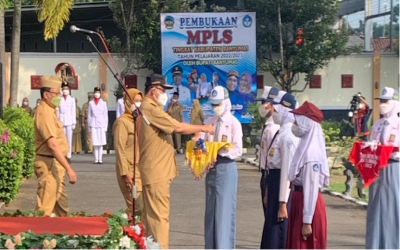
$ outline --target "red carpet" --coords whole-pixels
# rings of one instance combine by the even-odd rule
[[[47,217],[0,217],[0,232],[4,234],[15,235],[21,232],[25,232],[30,230],[38,234],[46,233],[57,234],[63,234],[72,235],[76,234],[83,235],[102,235],[108,228],[107,217],[53,217],[55,218]]]

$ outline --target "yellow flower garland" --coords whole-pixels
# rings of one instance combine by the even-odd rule
[[[195,179],[200,179],[209,169],[213,167],[217,159],[218,153],[220,149],[225,148],[231,148],[233,144],[224,142],[204,142],[206,148],[206,152],[204,152],[200,149],[194,150],[196,142],[191,140],[186,143],[186,151],[185,155],[186,159],[186,163],[191,169]]]

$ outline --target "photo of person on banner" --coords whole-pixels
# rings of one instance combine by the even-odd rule
[[[191,104],[191,94],[189,88],[186,87],[182,85],[182,75],[183,71],[181,67],[177,65],[172,68],[172,76],[173,82],[171,85],[174,87],[171,89],[166,91],[168,98],[168,104],[172,99],[174,91],[179,93],[179,103],[185,106],[190,106]]]

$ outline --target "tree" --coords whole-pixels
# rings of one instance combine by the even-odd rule
[[[73,5],[74,0],[34,0],[34,4],[38,10],[38,21],[44,23],[44,38],[47,42],[47,40],[55,38],[58,34],[64,27],[65,23],[69,21],[70,11]]]
[[[19,67],[20,40],[21,26],[21,4],[22,6],[21,0],[14,0],[13,27],[12,31],[11,64],[11,70],[10,93],[10,106],[17,106],[18,102],[17,98],[18,90]]]
[[[255,11],[257,20],[257,65],[259,70],[271,73],[282,89],[288,92],[301,92],[305,90],[316,70],[322,68],[328,64],[331,59],[346,52],[345,46],[348,38],[348,31],[344,29],[331,29],[338,14],[339,1],[331,0],[244,0],[244,9],[248,11]],[[300,73],[305,73],[305,85],[301,88],[297,87]],[[280,52],[282,54],[279,59],[275,55]],[[279,25],[279,16],[281,16],[281,25]],[[280,35],[282,38],[280,42]]]
[[[157,72],[161,72],[161,46],[160,23],[160,13],[171,12],[186,12],[205,11],[206,7],[204,0],[171,0],[167,1],[149,0],[117,0],[109,5],[113,13],[114,20],[117,25],[122,31],[124,35],[124,41],[116,37],[108,39],[112,52],[121,53],[127,62],[126,68],[122,71],[121,75],[124,76],[130,73],[134,73],[141,69],[148,68]]]

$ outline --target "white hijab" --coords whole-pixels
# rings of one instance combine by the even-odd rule
[[[294,116],[299,127],[301,131],[306,131],[306,134],[301,137],[293,158],[290,168],[289,173],[289,180],[293,181],[302,168],[306,163],[313,162],[317,162],[321,164],[319,171],[321,176],[320,183],[325,186],[329,186],[329,168],[327,160],[326,150],[325,145],[325,137],[320,124],[316,122],[305,116],[296,114]]]
[[[279,125],[282,126],[288,123],[294,123],[295,120],[294,117],[293,113],[290,112],[292,109],[285,107],[280,104],[275,104],[273,105],[276,112],[280,114],[281,118],[281,123],[277,125]],[[298,106],[297,104],[296,107]]]
[[[382,115],[385,117],[383,118],[388,118],[392,116],[397,116],[398,112],[399,114],[400,108],[400,104],[398,100],[389,100],[388,103],[391,108],[390,112],[386,113],[388,114]]]

